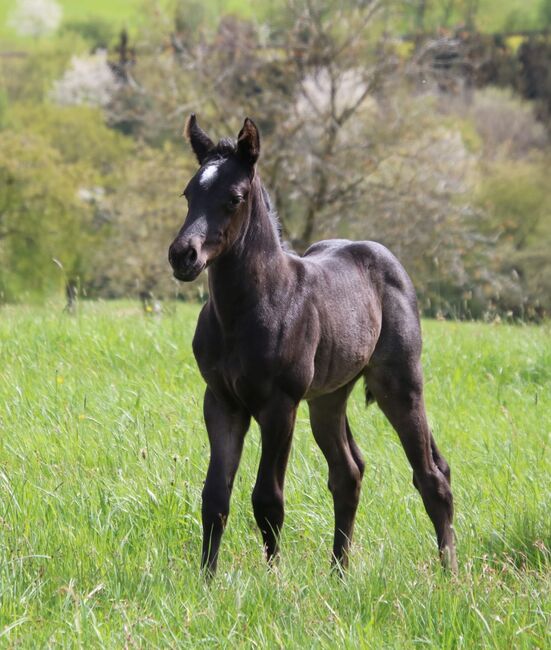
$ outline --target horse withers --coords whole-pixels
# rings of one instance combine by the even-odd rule
[[[427,423],[423,397],[420,326],[415,291],[405,269],[383,245],[368,241],[328,240],[312,245],[302,257],[287,252],[281,241],[277,218],[255,167],[261,150],[258,128],[247,117],[236,141],[224,140],[215,145],[191,115],[185,130],[200,167],[183,192],[189,205],[185,221],[169,250],[169,260],[177,280],[192,281],[208,266],[209,299],[200,313],[192,348],[207,387],[204,398],[204,417],[210,444],[210,460],[202,496],[203,540],[201,566],[210,574],[215,573],[222,534],[227,521],[233,484],[251,417],[259,423],[263,448],[251,502],[269,563],[278,554],[278,540],[284,518],[284,480],[299,401],[307,400],[313,434],[327,461],[330,489],[334,502],[335,525],[332,562],[340,571],[346,567],[365,463],[352,434],[346,414],[347,401],[357,379],[364,377],[367,401],[375,400],[398,434],[413,471],[413,482],[434,525],[442,563],[455,571],[457,567],[452,521],[453,507],[449,466],[439,451]]]

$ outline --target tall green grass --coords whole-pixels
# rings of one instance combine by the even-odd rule
[[[0,647],[201,647],[500,648],[545,648],[549,642],[551,602],[551,351],[549,327],[424,322],[427,405],[435,437],[452,467],[460,573],[453,579],[439,569],[432,528],[411,482],[411,474],[396,436],[376,407],[364,408],[361,386],[353,395],[349,409],[352,426],[367,462],[349,575],[342,582],[328,571],[333,519],[325,463],[311,436],[304,407],[298,418],[286,489],[287,511],[280,565],[268,573],[249,501],[260,451],[258,429],[251,429],[235,487],[228,528],[223,541],[218,576],[209,589],[199,577],[200,495],[209,455],[201,408],[203,386],[189,347],[199,308],[185,305],[167,306],[162,317],[147,317],[133,303],[84,303],[73,318],[58,308],[3,307],[0,316]]]

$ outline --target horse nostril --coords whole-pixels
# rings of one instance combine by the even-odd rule
[[[173,269],[191,269],[197,263],[198,257],[198,250],[194,244],[190,243],[185,243],[180,240],[178,240],[169,247],[168,256],[169,261]]]
[[[193,246],[189,246],[188,250],[185,252],[184,257],[183,255],[185,264],[190,265],[194,265],[197,260],[198,255],[196,250]]]

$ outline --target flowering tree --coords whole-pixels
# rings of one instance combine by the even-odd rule
[[[107,52],[99,51],[92,55],[84,57],[74,56],[71,61],[71,65],[65,72],[61,79],[55,82],[51,93],[54,100],[61,104],[68,105],[77,105],[81,104],[102,107],[106,106],[110,101],[113,94],[117,87],[117,81],[107,61]]]
[[[54,0],[17,0],[16,6],[9,19],[9,25],[14,28],[17,33],[23,36],[39,37],[46,34],[53,32],[59,27],[62,17],[62,7]]]

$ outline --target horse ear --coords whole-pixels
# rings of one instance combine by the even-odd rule
[[[197,123],[196,115],[193,112],[188,119],[185,125],[184,132],[184,136],[188,139],[200,165],[202,165],[208,153],[214,146],[213,142]]]
[[[258,159],[260,152],[260,141],[258,128],[252,120],[248,118],[245,118],[243,126],[239,133],[237,143],[237,151],[239,156],[246,162],[252,166],[255,164]]]

